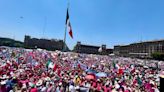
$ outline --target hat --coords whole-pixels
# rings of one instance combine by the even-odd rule
[[[1,81],[3,82],[0,82],[1,85],[5,85],[6,83],[6,81]]]
[[[36,86],[41,86],[43,82],[43,80],[39,80],[36,84]]]
[[[10,76],[4,75],[0,78],[1,79],[8,79],[9,77]]]
[[[27,88],[26,84],[23,84],[22,88],[25,89]]]
[[[60,82],[59,85],[60,87],[62,84],[62,82]]]
[[[95,68],[97,66],[93,65],[91,67]]]
[[[144,68],[148,68],[148,66],[143,66]]]
[[[163,70],[159,76],[162,78],[164,78],[164,72]]]
[[[50,84],[54,85],[54,82],[51,81]]]
[[[76,75],[75,78],[78,78],[78,75]]]
[[[154,85],[155,84],[154,81],[153,82],[151,79],[150,84]]]
[[[34,83],[29,82],[29,86],[32,87],[36,86],[33,84]]]
[[[16,79],[16,76],[14,76],[13,79]]]
[[[67,77],[65,77],[64,80],[67,80]]]
[[[43,80],[48,81],[52,80],[48,77],[47,77]]]
[[[139,73],[139,70],[136,70],[136,73]]]
[[[158,78],[154,81],[159,82],[161,80]]]
[[[153,75],[151,74],[147,77],[153,77]]]
[[[75,89],[80,89],[79,85],[78,87],[77,85]]]
[[[119,83],[118,85],[117,83],[115,86],[116,89],[119,89],[120,87]]]

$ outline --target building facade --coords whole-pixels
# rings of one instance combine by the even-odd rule
[[[113,49],[108,49],[107,50],[106,45],[99,46],[87,45],[81,44],[81,42],[77,42],[77,43],[74,48],[73,51],[79,53],[93,54],[100,54],[105,55],[113,53]]]
[[[122,45],[122,46],[120,45],[114,46],[114,54],[119,56],[136,57],[144,58],[146,57],[150,58],[152,53],[158,52],[163,53],[164,53],[164,40],[157,40],[155,41],[150,41],[135,43],[127,45]]]
[[[63,40],[59,40],[53,39],[51,40],[47,39],[43,39],[31,38],[31,37],[26,35],[24,39],[24,46],[27,48],[39,48],[43,49],[52,50],[52,51],[55,50],[63,50],[63,46],[64,44]],[[67,46],[66,45],[66,49],[69,50]]]

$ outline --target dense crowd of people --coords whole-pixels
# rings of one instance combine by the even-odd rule
[[[0,92],[159,92],[160,79],[159,78],[160,74],[162,74],[164,69],[164,61],[147,60],[135,59],[122,57],[108,56],[100,55],[86,54],[82,54],[70,52],[52,51],[48,51],[40,49],[36,49],[34,50],[30,49],[18,48],[4,47],[0,47]]]

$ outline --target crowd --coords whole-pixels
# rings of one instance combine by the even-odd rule
[[[145,60],[128,58],[123,57],[107,56],[87,54],[82,54],[70,52],[50,51],[39,49],[32,50],[32,49],[17,48],[5,47],[0,47],[0,92],[159,92],[160,79],[159,78],[160,74],[163,73],[164,67],[164,61]]]

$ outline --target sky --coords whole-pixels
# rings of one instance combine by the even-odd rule
[[[123,45],[141,41],[155,40],[164,39],[164,0],[70,0],[69,7],[70,22],[71,22],[73,33],[74,38],[73,39],[67,34],[66,42],[68,46],[72,49],[77,42],[77,41],[81,41],[82,44],[97,45],[99,46],[103,44],[106,44],[108,48],[113,48],[114,45]],[[59,39],[63,39],[64,37],[65,26],[66,16],[66,12],[68,5],[68,0],[0,0],[0,37],[4,37],[13,38],[20,41],[24,41],[24,36],[29,35],[36,38]]]

